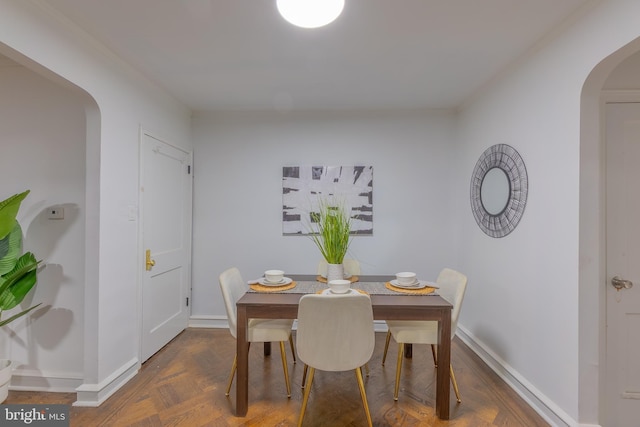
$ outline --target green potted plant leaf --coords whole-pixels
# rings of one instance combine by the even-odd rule
[[[26,296],[37,283],[37,269],[39,262],[31,252],[22,253],[22,230],[16,218],[21,203],[31,191],[27,190],[21,193],[16,194],[0,202],[0,327],[4,326],[25,315],[39,306],[38,304],[11,316],[6,319],[2,319],[3,312],[14,308],[23,301]],[[6,359],[0,359],[0,402],[4,401],[7,396],[9,383],[11,376],[11,361]]]
[[[319,202],[319,207],[318,212],[312,212],[310,216],[312,224],[317,225],[317,233],[312,233],[311,238],[318,248],[328,264],[327,277],[327,281],[344,278],[344,273],[343,262],[351,241],[351,218],[343,203],[332,203],[328,200],[322,198]]]

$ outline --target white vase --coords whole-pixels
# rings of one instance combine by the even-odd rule
[[[5,359],[0,359],[0,403],[4,402],[8,395],[8,391],[11,378],[12,374],[12,364],[11,360]]]
[[[343,264],[333,264],[329,263],[327,269],[327,282],[331,281],[332,280],[340,280],[344,279],[344,268]]]

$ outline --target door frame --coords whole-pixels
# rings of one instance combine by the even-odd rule
[[[607,319],[608,315],[607,311],[608,295],[607,289],[609,285],[607,278],[607,251],[606,244],[607,238],[606,227],[607,223],[606,212],[606,200],[607,196],[606,187],[607,170],[606,165],[606,151],[607,145],[606,130],[607,124],[606,115],[606,105],[614,103],[640,103],[640,90],[602,90],[600,98],[600,115],[601,129],[600,160],[602,167],[601,184],[601,224],[603,236],[599,262],[602,267],[600,281],[601,287],[598,291],[600,298],[601,315],[599,329],[600,342],[599,351],[600,402],[601,406],[600,415],[600,423],[608,422],[610,409],[608,405],[609,400],[606,395],[609,382],[607,371]]]
[[[142,146],[145,135],[158,140],[166,144],[175,148],[189,153],[189,161],[192,166],[191,173],[191,190],[189,199],[189,203],[193,206],[193,151],[191,148],[181,147],[173,143],[169,142],[171,139],[140,126],[139,130],[138,147],[138,179],[137,188],[138,202],[137,204],[138,208],[136,212],[128,212],[129,216],[137,216],[138,224],[137,231],[138,235],[137,242],[137,255],[136,259],[138,272],[136,297],[138,338],[137,349],[138,366],[142,366],[143,303],[143,290],[145,269],[144,238],[143,234],[144,228],[142,223],[144,216],[144,207],[142,201],[142,184],[144,171],[143,167]],[[192,258],[193,222],[192,215],[188,215],[188,242],[186,243],[187,251],[187,277],[189,305],[189,314],[192,306],[191,289],[192,291],[192,270],[191,272]]]

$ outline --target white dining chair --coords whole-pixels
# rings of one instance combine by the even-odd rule
[[[293,319],[249,319],[247,334],[249,345],[253,342],[279,342],[283,369],[288,397],[291,397],[291,391],[284,342],[288,340],[291,346],[294,363],[296,359],[295,350],[291,333],[293,323]],[[245,293],[248,289],[248,284],[242,278],[238,269],[234,267],[224,271],[219,277],[219,281],[226,309],[229,329],[233,337],[237,339],[237,316],[236,303]],[[237,354],[235,354],[231,372],[225,394],[228,397],[237,367]]]
[[[361,275],[361,269],[359,261],[352,259],[345,258],[343,261],[344,271],[347,276],[357,276]],[[318,264],[317,274],[322,277],[326,277],[327,273],[328,265],[327,260],[321,259]]]
[[[296,342],[299,359],[310,368],[305,388],[298,426],[302,425],[316,369],[323,371],[342,371],[355,370],[368,425],[373,426],[365,392],[361,368],[372,357],[375,341],[372,306],[368,295],[357,293],[349,293],[342,295],[331,295],[309,294],[302,296],[299,303]]]
[[[398,344],[398,352],[394,396],[394,400],[398,400],[399,384],[402,365],[404,344],[430,344],[434,361],[437,367],[435,346],[438,342],[438,321],[386,321],[388,328],[382,362],[384,366],[391,335]],[[440,273],[436,281],[439,295],[452,304],[451,334],[450,339],[452,340],[456,332],[458,319],[467,284],[467,278],[464,274],[445,267]],[[460,395],[451,363],[450,365],[450,374],[457,401],[461,402]]]

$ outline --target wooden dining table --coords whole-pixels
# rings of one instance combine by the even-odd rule
[[[450,388],[451,316],[452,305],[442,297],[437,295],[381,294],[370,293],[374,319],[379,320],[430,320],[438,322],[438,334],[439,338],[436,383],[436,415],[441,419],[448,420],[450,415]],[[299,299],[305,294],[290,291],[285,293],[275,292],[247,292],[237,302],[237,372],[236,395],[236,415],[240,417],[246,416],[248,409],[249,364],[248,359],[249,344],[247,338],[248,320],[252,318],[297,319]],[[386,282],[394,278],[394,276],[360,276],[358,281],[352,287],[367,292],[367,284]],[[315,281],[318,276],[312,275],[287,275],[295,281]],[[394,391],[390,389],[390,400]]]

